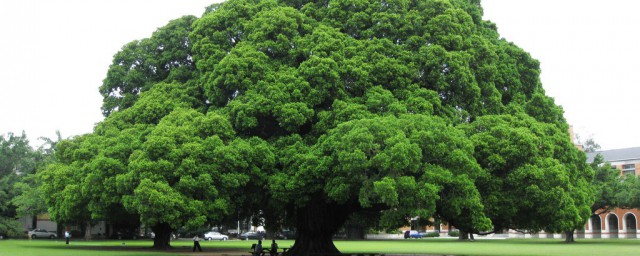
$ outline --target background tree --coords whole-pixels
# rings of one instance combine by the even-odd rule
[[[89,196],[83,189],[83,181],[87,174],[85,170],[86,166],[86,160],[89,158],[90,152],[87,148],[82,148],[82,145],[93,144],[95,135],[87,134],[75,138],[71,140],[64,140],[57,144],[55,155],[56,162],[50,164],[43,170],[37,173],[38,180],[41,185],[40,190],[46,195],[45,200],[48,207],[48,211],[52,219],[60,224],[66,225],[75,224],[90,228],[91,214],[89,207]],[[90,240],[90,232],[85,232],[85,238]],[[94,143],[94,147],[99,146]]]
[[[35,167],[34,172],[25,173],[21,177],[20,181],[15,183],[13,186],[14,191],[16,195],[12,200],[12,204],[16,206],[16,216],[21,217],[32,216],[32,227],[36,227],[38,215],[47,212],[47,208],[45,202],[44,195],[40,189],[41,181],[37,179],[37,173],[47,167],[46,166],[54,161],[54,153],[57,142],[61,141],[62,137],[59,131],[56,131],[57,139],[54,140],[49,138],[44,137],[38,138],[44,142],[38,149],[34,151],[33,158],[35,162]]]
[[[638,195],[640,195],[640,178],[632,175],[626,175],[621,178],[622,180],[620,185],[621,187],[615,198],[620,208],[627,208],[627,209],[640,207],[640,199],[638,199]]]
[[[592,174],[586,165],[584,155],[569,140],[564,132],[567,126],[539,122],[527,115],[521,114],[495,116],[485,115],[467,126],[467,130],[476,146],[475,155],[480,163],[490,174],[478,183],[483,195],[484,202],[488,210],[487,214],[493,221],[495,230],[518,229],[536,232],[543,230],[550,232],[559,232],[573,230],[574,226],[583,225],[591,213],[585,201],[590,197],[589,187],[583,185],[591,180]]]
[[[621,206],[626,205],[624,202],[619,201],[619,194],[625,192],[625,183],[621,181],[625,178],[620,175],[620,171],[608,162],[606,162],[602,155],[597,154],[594,158],[590,165],[595,172],[593,182],[593,186],[595,190],[595,201],[591,207],[592,214],[599,215],[610,211]]]
[[[576,133],[575,135],[576,143],[582,146],[585,153],[593,153],[599,151],[602,147],[597,143],[593,137],[593,135],[591,135],[585,139],[583,139],[581,135]]]
[[[66,177],[49,176],[62,186],[51,192],[77,189],[82,215],[103,216],[108,209],[119,205],[155,231],[154,247],[169,247],[168,234],[179,227],[205,225],[233,217],[265,216],[267,225],[277,225],[285,215],[297,228],[296,242],[289,252],[297,255],[338,253],[330,238],[352,214],[364,214],[379,218],[381,226],[394,227],[405,225],[414,217],[443,219],[467,232],[488,231],[494,226],[568,231],[588,215],[592,197],[588,185],[592,174],[584,162],[584,154],[572,148],[562,110],[541,89],[539,63],[517,46],[499,38],[495,25],[483,20],[479,1],[451,0],[400,1],[352,0],[313,1],[231,0],[211,7],[187,29],[160,29],[149,41],[132,42],[116,55],[101,90],[105,99],[102,107],[108,117],[97,126],[93,134],[71,140],[50,172],[65,172]],[[165,78],[157,69],[161,58],[148,43],[161,44],[166,40],[187,45],[185,54],[169,54],[194,65],[186,80]],[[68,202],[66,192],[60,192],[50,203],[58,216],[65,217],[76,201]],[[493,189],[506,190],[533,201],[505,202]],[[483,143],[483,137],[506,147],[505,152]],[[184,19],[169,24],[187,24]]]
[[[593,138],[589,138],[582,144],[585,152],[588,153],[592,153],[597,151],[601,148],[599,144],[595,142]]]
[[[22,181],[23,177],[34,174],[37,166],[37,153],[31,147],[24,131],[20,136],[10,133],[0,136],[0,233],[10,236],[17,236],[22,234],[22,228],[20,224],[17,220],[20,216],[18,212],[19,208],[15,203],[15,198],[19,196],[20,191],[13,188]]]

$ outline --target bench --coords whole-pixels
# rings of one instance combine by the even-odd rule
[[[335,253],[331,254],[323,253],[312,253],[311,256],[385,256],[384,254],[376,253]],[[271,256],[271,254],[268,249],[264,249],[260,254],[260,256]],[[278,255],[287,255],[286,253],[289,248],[282,248],[283,250],[282,252],[278,252],[277,256]],[[250,254],[246,256],[253,256],[253,252],[247,252]]]
[[[260,256],[270,256],[271,254],[271,249],[269,248],[264,248],[260,254]],[[276,255],[286,255],[287,250],[291,248],[278,248],[278,251],[280,252],[276,252]],[[254,255],[254,252],[252,251],[248,251],[249,255],[252,256]]]
[[[309,255],[318,256],[357,256],[385,256],[385,254],[373,253],[343,253],[331,254],[324,253],[320,254],[311,254]]]

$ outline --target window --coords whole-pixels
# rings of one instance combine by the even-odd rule
[[[635,175],[635,164],[624,164],[623,166],[622,164],[622,169],[623,175]]]

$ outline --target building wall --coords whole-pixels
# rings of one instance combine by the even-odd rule
[[[638,231],[640,212],[638,209],[615,209],[609,212],[600,214],[597,218],[592,217],[592,218],[586,225],[585,223],[584,234],[585,238],[638,238]]]
[[[628,160],[622,161],[611,162],[611,165],[620,170],[620,174],[622,175],[626,174],[624,173],[625,169],[624,170],[625,165],[634,165],[633,171],[635,176],[636,176],[640,175],[640,159],[632,159]]]

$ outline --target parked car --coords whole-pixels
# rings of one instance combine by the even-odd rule
[[[140,238],[144,238],[142,236],[132,231],[122,230],[124,231],[118,231],[114,233],[113,238],[120,240],[125,239],[129,239],[136,240]]]
[[[224,234],[229,236],[230,237],[238,237],[239,234],[237,229],[229,229],[225,232],[221,232]]]
[[[283,230],[283,231],[276,234],[275,237],[278,239],[295,239],[296,235],[296,232],[292,230]]]
[[[409,237],[412,238],[421,238],[423,237],[423,233],[418,232],[417,230],[411,230],[409,234]]]
[[[246,232],[241,234],[240,237],[240,239],[245,240],[253,239],[262,240],[264,237],[265,236],[263,232],[255,232],[249,231],[251,232]]]
[[[155,237],[155,233],[153,232],[149,232],[144,235],[145,236],[141,236],[138,238],[145,238],[154,239]],[[170,240],[174,240],[178,238],[177,237],[175,233],[171,233],[170,236]]]
[[[46,230],[42,229],[35,229],[33,230],[28,232],[28,236],[33,239],[40,238],[47,238],[52,239],[57,238],[57,234],[54,232],[50,232]]]
[[[205,241],[206,240],[228,240],[229,237],[228,236],[215,231],[211,231],[204,234]]]

